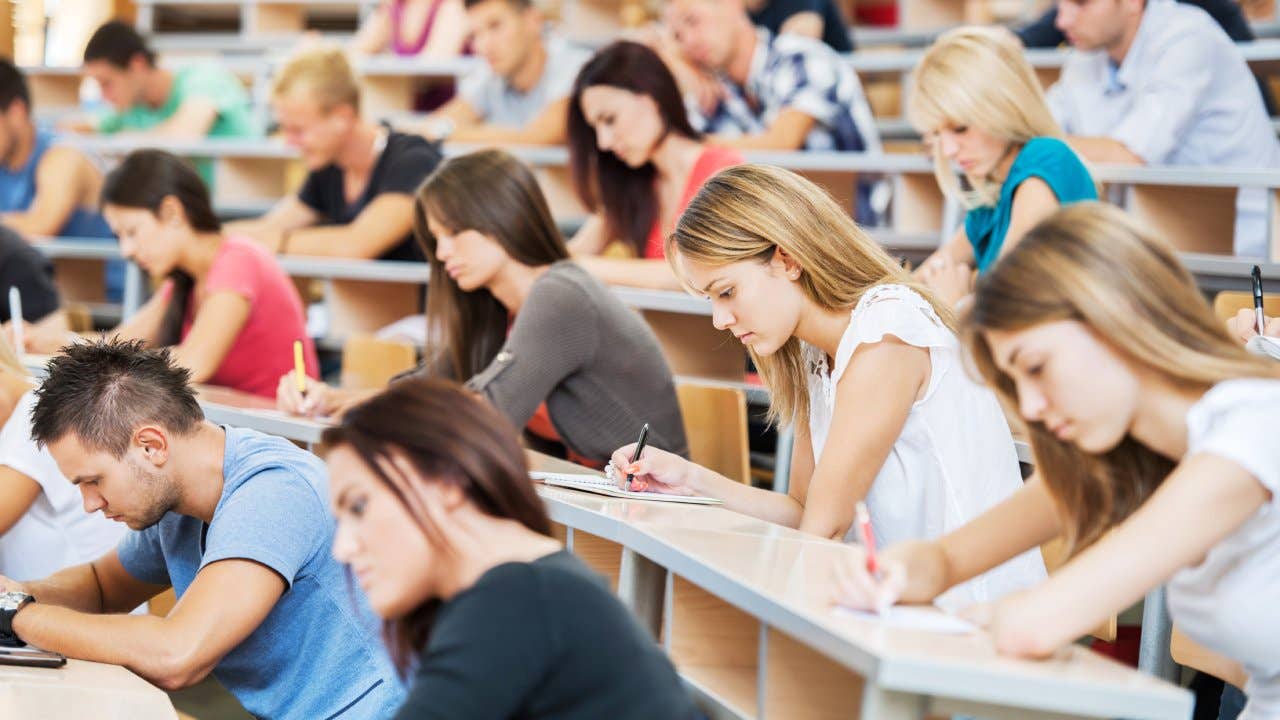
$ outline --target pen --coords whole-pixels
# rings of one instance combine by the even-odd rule
[[[20,355],[25,352],[24,333],[24,322],[20,292],[16,286],[11,286],[8,295],[9,309],[12,323],[15,352]]]
[[[1264,303],[1261,272],[1259,266],[1254,265],[1251,274],[1257,328],[1257,332],[1260,336],[1264,334],[1265,324]]]
[[[293,347],[294,353],[295,375],[298,391],[304,398],[307,390],[303,345],[301,340],[295,340]]]
[[[649,426],[646,422],[642,427],[636,447],[630,460],[633,465],[640,457],[645,447],[649,430]],[[625,490],[630,492],[633,479],[633,473],[628,473],[626,480]]]
[[[856,504],[855,515],[860,531],[864,548],[867,554],[866,569],[878,581],[880,577],[880,569],[876,549],[876,542],[873,528],[865,502],[861,501]],[[877,613],[883,616],[888,608],[882,603],[878,603]]]

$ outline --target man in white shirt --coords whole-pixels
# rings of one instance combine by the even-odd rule
[[[572,46],[560,38],[544,35],[544,17],[530,0],[464,0],[474,52],[485,60],[486,65],[459,81],[457,97],[428,117],[419,132],[430,140],[516,144],[563,144],[566,140],[568,98],[578,71],[591,53]]]
[[[1233,168],[1280,168],[1280,144],[1265,112],[1261,95],[1240,51],[1216,23],[1201,9],[1169,0],[1091,0],[1059,0],[1057,25],[1075,49],[1063,67],[1061,78],[1047,93],[1050,106],[1076,151],[1093,162]],[[1244,188],[1237,195],[1236,254],[1267,255],[1266,190]]]

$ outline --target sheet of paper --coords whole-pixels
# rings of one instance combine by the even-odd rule
[[[873,622],[879,623],[891,628],[916,630],[940,634],[970,634],[978,631],[978,627],[967,621],[931,606],[903,606],[891,606],[883,616],[876,613],[839,606],[835,607],[834,612]]]
[[[1255,354],[1271,357],[1273,359],[1280,360],[1280,339],[1264,336],[1254,336],[1246,343],[1246,349]]]

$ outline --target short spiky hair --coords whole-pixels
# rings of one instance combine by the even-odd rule
[[[42,447],[73,433],[88,450],[109,452],[115,458],[124,457],[137,427],[145,423],[155,423],[180,436],[191,431],[205,418],[189,382],[190,371],[174,364],[168,349],[147,349],[142,341],[113,338],[68,346],[46,364],[46,378],[37,392],[37,402],[32,413],[32,438]]]

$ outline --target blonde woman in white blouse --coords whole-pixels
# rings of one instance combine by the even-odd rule
[[[772,394],[771,418],[795,426],[795,443],[788,494],[755,489],[650,446],[633,466],[629,461],[634,447],[623,447],[612,458],[621,476],[634,471],[638,487],[657,492],[709,495],[722,499],[730,509],[829,538],[852,540],[856,503],[865,500],[881,541],[934,538],[964,524],[1015,492],[1022,485],[1010,430],[994,395],[965,374],[950,312],[870,239],[823,189],[792,173],[775,167],[747,165],[724,170],[708,181],[680,218],[665,254],[688,289],[711,300],[715,326],[730,331],[747,346]],[[1031,552],[953,592],[955,601],[987,600],[1044,578],[1043,564],[1037,553]]]

